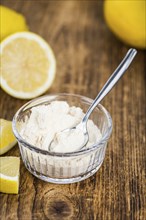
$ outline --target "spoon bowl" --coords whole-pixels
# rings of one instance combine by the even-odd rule
[[[74,135],[78,135],[80,137],[78,141],[78,145],[76,146],[73,146],[75,152],[76,151],[80,148],[78,146],[83,146],[85,147],[89,139],[89,135],[87,131],[86,124],[85,122],[80,122],[79,124],[71,128],[68,128],[56,133],[54,137],[49,146],[49,150],[52,151],[53,151],[53,144],[56,144],[59,140],[59,139],[61,135],[63,140],[64,138],[65,142],[64,145],[66,144],[68,145],[67,139],[69,139],[69,142],[71,142],[70,140],[74,138]],[[68,152],[71,152],[70,149],[71,148],[66,147],[65,150],[66,154]],[[63,148],[62,150],[64,150]]]

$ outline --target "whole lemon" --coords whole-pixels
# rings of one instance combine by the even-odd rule
[[[20,14],[6,7],[2,6],[0,6],[0,15],[1,25],[0,32],[1,30],[0,37],[0,41],[1,41],[6,37],[16,32],[25,31],[29,30],[28,29],[28,26],[27,28],[25,17]]]
[[[146,1],[144,0],[111,0],[105,0],[104,5],[104,16],[108,26],[121,40],[130,45],[139,48],[146,48]]]

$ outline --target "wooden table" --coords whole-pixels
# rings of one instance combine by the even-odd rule
[[[30,174],[26,169],[21,160],[20,181],[20,189],[18,195],[14,195],[0,194],[0,219],[5,220],[27,220],[36,219],[43,220],[47,219],[52,220],[80,219],[90,220],[94,219],[99,220],[129,220],[139,219],[143,220],[146,217],[144,208],[145,198],[145,133],[146,129],[145,118],[146,103],[145,76],[146,69],[145,62],[146,55],[144,51],[139,50],[137,55],[133,63],[123,78],[102,103],[109,111],[113,119],[113,132],[106,153],[105,161],[99,171],[91,177],[79,183],[64,185],[57,185],[48,183],[41,181]],[[53,49],[57,60],[57,72],[56,79],[52,87],[46,94],[65,92],[70,93],[76,93],[94,98],[106,80],[119,63],[127,51],[129,47],[120,42],[109,30],[105,23],[103,16],[103,5],[102,1],[81,1],[71,0],[57,1],[31,0],[33,1],[2,0],[2,4],[24,14],[31,31],[35,32],[47,40]],[[0,117],[11,120],[15,113],[27,100],[19,100],[8,95],[0,89],[1,105]],[[18,144],[14,148],[5,155],[19,156]]]

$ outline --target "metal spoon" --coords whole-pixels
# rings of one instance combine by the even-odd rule
[[[84,136],[84,140],[82,144],[82,145],[76,147],[76,150],[74,147],[74,151],[76,151],[82,149],[87,143],[89,139],[89,135],[87,129],[87,122],[90,116],[90,115],[94,109],[100,102],[109,92],[114,86],[125,72],[128,68],[133,60],[137,52],[136,49],[132,49],[131,47],[124,58],[112,75],[110,77],[101,90],[89,108],[86,113],[82,120],[79,124],[74,127],[65,129],[58,133],[62,134],[66,133],[66,135],[70,135],[72,131],[73,132],[77,131],[80,133],[82,132]],[[56,140],[56,135],[53,140],[51,142],[49,146],[49,150],[51,150],[51,146],[54,141]],[[67,151],[70,152],[72,151]]]

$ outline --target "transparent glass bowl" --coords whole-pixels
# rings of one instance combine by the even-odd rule
[[[31,112],[31,108],[41,105],[47,105],[54,101],[65,101],[71,106],[76,106],[82,108],[85,113],[91,104],[93,100],[83,96],[70,94],[54,94],[40,97],[33,100],[29,102],[20,108],[15,115],[13,119],[13,130],[14,134],[17,139],[19,146],[23,162],[28,170],[35,176],[45,181],[54,183],[63,184],[71,183],[80,181],[85,179],[94,174],[100,167],[104,159],[107,143],[112,131],[112,120],[110,115],[107,111],[102,105],[98,105],[91,115],[90,119],[97,125],[100,130],[102,134],[102,139],[98,142],[88,148],[85,148],[79,151],[67,153],[58,153],[46,151],[41,149],[37,148],[37,146],[33,146],[21,137],[20,133],[22,126],[25,126],[25,118],[30,116]]]

